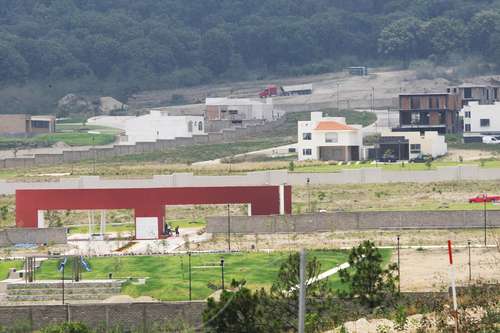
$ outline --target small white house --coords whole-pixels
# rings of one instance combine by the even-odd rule
[[[323,117],[322,112],[311,112],[311,121],[298,121],[298,138],[297,151],[299,160],[348,161],[356,161],[362,159],[362,155],[363,135],[361,129],[362,125],[347,125],[345,119],[340,117]]]
[[[273,104],[272,99],[261,100],[257,100],[245,98],[206,98],[206,118],[209,120],[236,120],[240,121],[247,120],[266,120],[270,121],[279,118],[283,113],[275,109]]]
[[[385,138],[392,138],[397,140],[399,138],[403,139],[406,144],[401,145],[393,148],[395,154],[398,158],[403,160],[416,158],[425,155],[429,155],[435,158],[445,155],[447,152],[447,145],[444,135],[440,135],[437,131],[426,131],[422,133],[418,131],[406,132],[395,132],[388,130],[381,133],[381,141],[383,142]],[[406,153],[399,151],[401,149],[408,149]]]
[[[497,101],[492,104],[480,104],[477,101],[473,102],[469,102],[469,104],[464,106],[459,115],[463,118],[463,128],[464,134],[470,133],[481,134],[496,134],[500,133],[500,105]]]
[[[125,130],[128,143],[145,142],[153,142],[160,139],[164,140],[173,139],[180,137],[191,137],[194,135],[204,134],[204,120],[203,116],[172,116],[166,111],[152,109],[148,115],[139,116],[127,119],[125,126]]]

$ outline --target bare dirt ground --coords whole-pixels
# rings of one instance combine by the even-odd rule
[[[483,159],[495,158],[498,156],[497,152],[491,151],[474,150],[458,149],[449,149],[446,156],[441,159],[444,161],[448,161],[459,162],[461,156],[464,161],[475,161]]]
[[[446,246],[447,240],[451,240],[457,246],[466,246],[469,239],[472,246],[481,246],[483,241],[483,230],[476,229],[472,230],[400,230],[389,231],[385,230],[324,232],[303,234],[291,233],[268,234],[264,235],[246,234],[231,234],[231,249],[246,251],[252,250],[295,251],[302,248],[317,249],[351,248],[358,245],[363,241],[368,239],[374,241],[377,246],[384,247],[395,247],[397,243],[397,236],[400,235],[400,247],[427,247]],[[213,235],[211,239],[196,246],[196,250],[219,250],[227,248],[227,238],[225,234]],[[498,245],[500,241],[500,229],[488,229],[488,245]]]
[[[400,260],[401,264],[401,291],[442,291],[446,290],[450,284],[450,271],[448,257],[448,252],[446,248],[441,248],[437,249],[405,249],[401,250]],[[491,281],[500,281],[500,252],[498,248],[471,248],[471,273],[472,280]],[[454,267],[458,286],[463,285],[467,285],[469,280],[468,248],[455,248],[453,252]],[[392,262],[397,262],[397,254],[394,250],[392,258]]]
[[[384,105],[389,106],[387,102],[392,100],[401,92],[421,92],[425,90],[443,90],[451,83],[447,80],[442,78],[430,79],[418,79],[414,70],[392,70],[381,68],[373,70],[367,77],[350,76],[343,72],[325,74],[273,80],[235,82],[225,84],[201,86],[190,88],[167,90],[145,91],[132,96],[127,103],[135,109],[162,105],[176,94],[184,96],[188,103],[203,102],[206,97],[257,97],[259,91],[270,84],[286,85],[291,84],[313,83],[314,94],[305,96],[279,97],[274,99],[277,104],[291,104],[318,103],[328,101],[337,101],[337,84],[339,89],[339,99],[343,103],[342,107],[346,107],[348,102],[359,107],[361,100],[367,107],[370,103],[373,87],[375,92],[375,99],[379,101],[385,100]]]

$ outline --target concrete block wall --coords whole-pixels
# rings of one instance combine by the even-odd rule
[[[16,244],[47,244],[51,243],[58,244],[67,244],[67,236],[65,228],[44,228],[40,229],[22,228],[13,228],[9,229],[0,230],[0,247],[5,247],[12,246]]]
[[[199,326],[202,321],[202,313],[206,305],[205,301],[196,301],[192,302],[169,302],[147,303],[105,304],[45,305],[0,307],[0,326],[11,327],[21,324],[29,325],[32,330],[38,330],[51,324],[63,323],[67,321],[76,322],[82,322],[93,328],[103,328],[107,331],[114,328],[121,327],[133,330],[137,329],[147,332],[149,327],[166,323],[183,322],[193,327]]]
[[[482,228],[484,224],[484,216],[482,211],[371,211],[366,212],[343,212],[278,216],[231,216],[231,233],[264,233],[297,232],[299,233],[325,231],[367,230],[386,229],[449,229]],[[207,233],[227,233],[227,217],[208,217],[207,222]],[[500,211],[487,211],[487,227],[500,227]]]
[[[36,154],[32,157],[25,157],[0,159],[0,168],[25,168],[34,166],[55,165],[80,161],[85,160],[102,160],[113,157],[159,151],[178,146],[185,146],[197,144],[232,142],[241,138],[267,131],[282,125],[285,119],[281,119],[263,124],[250,125],[243,128],[235,128],[228,130],[224,130],[218,133],[210,133],[202,135],[198,135],[188,138],[177,138],[173,140],[160,140],[156,142],[138,142],[134,145],[117,145],[109,147],[92,147],[85,150],[68,150],[60,153],[48,154]]]

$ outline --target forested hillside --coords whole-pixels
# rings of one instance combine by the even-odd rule
[[[68,92],[111,93],[123,98],[136,90],[193,85],[221,80],[252,79],[274,75],[300,75],[336,70],[346,65],[367,64],[406,64],[415,59],[428,59],[437,63],[446,63],[452,55],[464,57],[474,55],[486,62],[500,63],[500,1],[482,0],[172,0],[0,0],[0,103],[0,112],[43,112],[58,97]]]

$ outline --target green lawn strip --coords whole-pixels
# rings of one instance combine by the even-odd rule
[[[108,127],[96,125],[83,125],[80,123],[66,123],[62,124],[56,124],[56,132],[86,132],[90,130],[98,132],[102,134],[111,134],[115,135],[119,133],[123,132],[122,130],[115,128]]]
[[[145,285],[135,285],[129,282],[124,286],[122,292],[135,297],[148,295],[158,299],[176,301],[188,299],[188,256],[183,254],[178,256],[154,256],[99,258],[92,258],[90,262],[93,272],[83,272],[83,279],[107,279],[108,273],[112,272],[115,278],[134,277],[132,278],[149,277]],[[254,289],[269,288],[274,280],[281,264],[289,254],[285,252],[267,253],[249,253],[224,255],[225,263],[225,281],[228,285],[233,278],[238,280],[245,279],[248,287]],[[216,286],[220,286],[221,271],[219,266],[221,255],[211,254],[192,254],[192,289],[193,299],[204,299],[215,291]],[[321,263],[323,272],[347,261],[348,251],[334,250],[330,251],[309,251],[309,257],[316,256]],[[57,270],[58,261],[50,260],[43,263],[41,270],[37,274],[38,279],[59,279],[61,274]],[[331,287],[335,289],[341,287],[337,274],[329,279]],[[390,251],[384,249],[385,257],[390,258]]]
[[[71,146],[80,146],[103,145],[113,143],[115,140],[115,136],[110,134],[93,134],[87,133],[69,132],[67,133],[55,133],[45,134],[39,135],[33,138],[33,141],[38,142],[45,142],[49,144],[53,144],[57,142],[63,142]]]
[[[22,269],[23,265],[23,262],[19,260],[8,260],[6,261],[0,261],[0,281],[5,279],[8,278],[9,269],[11,268]]]
[[[201,228],[207,225],[204,219],[191,220],[193,219],[175,219],[173,220],[167,220],[168,224],[173,228],[177,226],[180,228]],[[106,233],[117,232],[135,232],[135,227],[134,223],[123,223],[121,224],[106,224],[105,229]],[[68,226],[69,234],[88,234],[88,225],[79,225],[77,226]],[[100,230],[100,225],[94,225],[93,233],[98,233]]]

